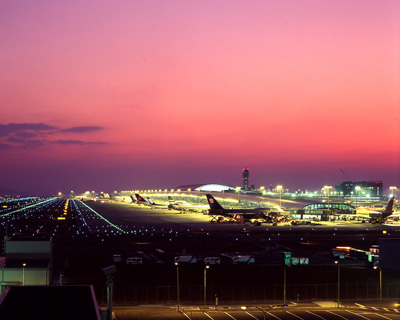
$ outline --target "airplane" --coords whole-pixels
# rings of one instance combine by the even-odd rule
[[[132,198],[133,197],[123,196],[119,194],[114,194],[116,193],[109,195],[109,199],[117,202],[121,202],[130,203],[131,201],[134,202]]]
[[[111,201],[130,203],[132,199],[127,196],[122,196],[121,194],[115,193],[110,194],[108,193],[102,192],[96,197],[100,200],[107,201],[113,200]],[[132,200],[134,203],[133,199]]]
[[[206,205],[192,205],[189,203],[185,201],[178,201],[180,200],[175,201],[171,196],[168,196],[169,204],[169,208],[172,209],[180,211],[195,211],[200,212],[209,207]]]
[[[150,206],[149,205],[149,203],[142,197],[138,194],[135,194],[136,199],[135,201],[132,195],[131,197],[132,201],[137,204],[140,205]]]
[[[168,208],[170,211],[169,205],[164,204],[160,204],[156,203],[153,201],[148,197],[147,196],[147,201],[149,205],[153,208],[166,209]]]
[[[355,216],[362,218],[367,220],[373,224],[378,223],[383,223],[388,217],[392,215],[393,211],[393,209],[394,197],[391,197],[388,202],[386,208],[382,210],[375,210],[367,208],[356,208],[355,212]]]
[[[400,224],[400,213],[396,213],[398,212],[394,213],[388,217],[387,218],[384,222],[383,224],[385,225],[394,226],[399,226]]]
[[[216,215],[222,216],[229,217],[242,220],[257,219],[262,219],[268,222],[272,222],[273,218],[268,215],[272,210],[269,208],[262,208],[240,209],[226,209],[222,207],[214,197],[210,194],[206,194],[210,209],[209,210],[209,214],[213,216],[218,216]]]

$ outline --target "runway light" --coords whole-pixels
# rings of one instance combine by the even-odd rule
[[[387,234],[387,231],[385,230],[382,231],[383,234]]]

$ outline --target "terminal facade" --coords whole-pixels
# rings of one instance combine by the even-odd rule
[[[338,195],[346,197],[351,196],[359,197],[376,198],[383,199],[383,185],[382,181],[360,181],[356,182],[350,181],[346,181],[339,184],[335,185],[335,191]]]

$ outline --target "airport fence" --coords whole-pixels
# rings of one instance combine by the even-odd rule
[[[269,285],[246,284],[240,285],[232,283],[223,285],[207,284],[207,303],[214,304],[216,296],[220,303],[228,302],[255,301],[262,301],[283,300],[284,290],[284,285],[273,284]],[[163,286],[143,286],[127,285],[120,287],[114,286],[114,303],[119,304],[137,304],[177,302],[177,287],[169,285]],[[287,284],[286,289],[286,301],[300,302],[314,300],[331,300],[336,301],[338,298],[337,283],[307,283],[303,284]],[[340,283],[340,300],[353,299],[379,299],[379,282],[364,282],[360,283]],[[204,298],[203,285],[182,285],[180,288],[180,299],[181,303],[203,303]],[[400,287],[400,283],[382,283],[382,299],[399,298]],[[106,301],[106,287],[96,288],[96,295],[99,302],[101,303]]]

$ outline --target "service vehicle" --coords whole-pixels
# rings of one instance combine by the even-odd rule
[[[237,256],[233,256],[232,259],[233,264],[247,264],[254,263],[255,261],[254,257],[249,255],[239,255]]]
[[[174,258],[174,262],[177,263],[184,263],[193,264],[197,263],[197,259],[193,256],[191,255],[185,255],[183,256],[177,256]]]
[[[142,257],[130,257],[126,260],[126,264],[130,264],[134,265],[143,264],[143,260]]]
[[[204,263],[207,265],[212,265],[219,264],[221,263],[221,259],[218,257],[207,257],[204,259]]]

